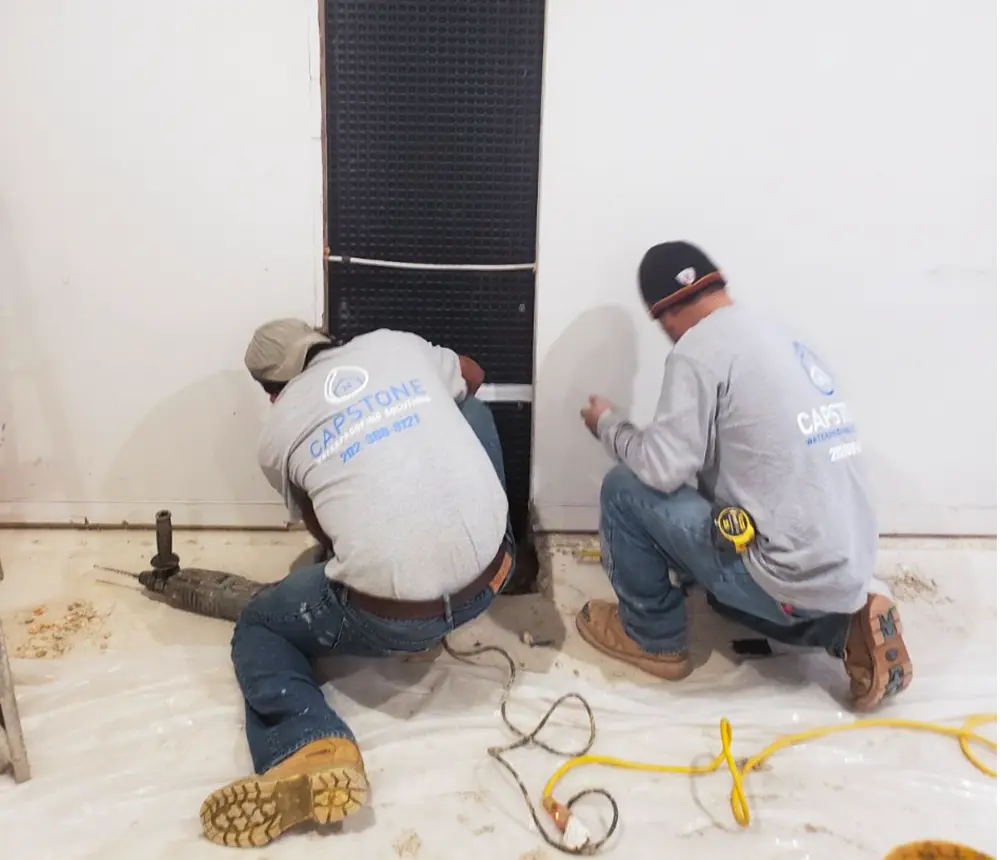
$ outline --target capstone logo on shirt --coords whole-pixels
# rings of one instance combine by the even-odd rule
[[[814,387],[826,396],[832,396],[835,390],[832,376],[821,365],[815,354],[799,341],[794,343],[797,356],[802,366]]]
[[[797,423],[803,435],[810,436],[832,428],[848,426],[853,428],[853,423],[851,415],[846,403],[842,402],[824,404],[807,411],[800,412],[797,416]]]
[[[796,417],[798,427],[805,439],[806,445],[810,446],[845,437],[853,437],[856,432],[852,416],[845,402],[836,402],[815,407],[810,410],[800,412]],[[857,445],[851,447],[837,446],[837,450],[830,454],[831,461],[861,452]]]
[[[369,375],[365,369],[355,366],[344,366],[331,369],[326,377],[324,385],[324,398],[332,405],[336,405],[346,402],[365,389],[369,380]]]
[[[419,378],[398,382],[360,396],[360,392],[367,384],[367,373],[364,386],[355,390],[353,402],[333,415],[318,428],[309,440],[309,451],[314,460],[325,460],[349,442],[356,442],[361,432],[386,419],[393,418],[430,400]],[[411,426],[409,422],[402,424],[397,421],[391,427],[395,431]],[[387,438],[385,433],[378,438]]]

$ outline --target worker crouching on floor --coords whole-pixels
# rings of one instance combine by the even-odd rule
[[[246,733],[256,776],[236,781],[206,798],[200,815],[205,836],[217,844],[248,847],[266,844],[288,828],[303,821],[332,822],[360,809],[367,799],[368,785],[361,754],[349,727],[326,702],[312,666],[313,659],[334,654],[384,658],[395,652],[424,652],[438,645],[449,632],[483,614],[514,569],[514,551],[498,434],[489,408],[472,396],[484,378],[476,362],[406,332],[379,330],[337,345],[302,321],[278,320],[258,328],[246,353],[246,366],[274,403],[260,441],[259,462],[269,482],[283,497],[294,520],[301,518],[313,536],[332,551],[331,560],[300,569],[255,596],[238,619],[232,641],[232,660],[246,704]]]
[[[591,600],[579,614],[576,624],[583,638],[596,649],[667,680],[681,680],[691,672],[685,604],[685,587],[702,586],[716,611],[777,642],[822,648],[845,664],[854,706],[867,710],[909,685],[912,671],[896,606],[874,577],[878,532],[854,421],[836,380],[817,356],[766,318],[730,301],[722,274],[701,251],[685,242],[660,244],[647,252],[639,268],[639,285],[650,312],[675,344],[666,361],[661,393],[653,421],[642,430],[617,414],[609,401],[594,395],[580,415],[618,465],[603,480],[600,499],[602,559],[619,603]]]

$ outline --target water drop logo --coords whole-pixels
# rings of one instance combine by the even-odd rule
[[[333,405],[339,405],[351,399],[364,390],[368,383],[370,377],[365,369],[355,366],[344,366],[332,369],[327,375],[324,385],[324,396],[327,402]]]
[[[682,287],[689,286],[695,282],[697,278],[696,271],[693,267],[687,267],[678,273],[675,277],[676,282]]]
[[[811,382],[824,396],[832,396],[835,390],[832,376],[821,366],[817,357],[805,345],[795,341],[795,349],[800,362]]]

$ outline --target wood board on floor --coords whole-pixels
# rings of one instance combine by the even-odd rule
[[[30,779],[30,770],[16,700],[13,677],[10,667],[2,625],[0,625],[0,729],[6,740],[6,745],[14,780],[19,783]],[[7,764],[0,760],[0,768]]]

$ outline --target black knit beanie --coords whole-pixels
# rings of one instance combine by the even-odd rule
[[[668,242],[652,247],[645,255],[639,267],[639,286],[652,318],[658,318],[672,306],[691,298],[695,294],[708,287],[726,287],[726,281],[714,263],[698,248],[686,242]]]

